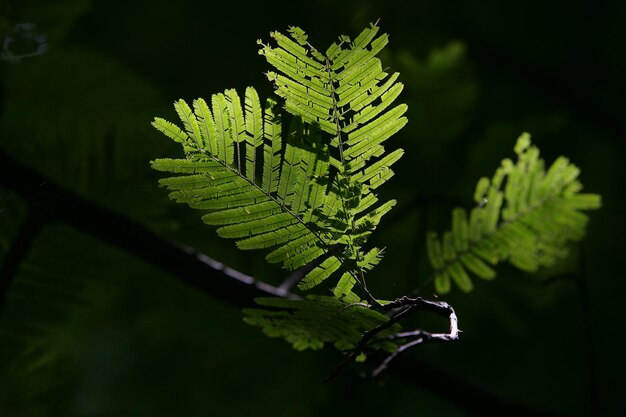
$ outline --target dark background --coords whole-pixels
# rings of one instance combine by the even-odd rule
[[[573,416],[621,414],[625,369],[621,307],[626,285],[617,254],[623,251],[623,184],[626,15],[626,2],[597,1],[579,5],[566,1],[484,2],[394,1],[225,2],[191,1],[0,0],[0,240],[2,270],[13,278],[0,314],[0,416],[255,416],[384,415],[469,416],[466,385],[445,384],[449,375],[518,408],[524,404]],[[132,229],[94,209],[80,208],[78,217],[118,236],[117,244],[67,221],[49,221],[36,217],[63,206],[55,185],[162,236],[183,243],[260,280],[278,285],[288,273],[265,263],[262,253],[237,252],[232,242],[220,240],[199,219],[201,213],[171,203],[147,164],[150,159],[176,155],[179,150],[148,125],[154,116],[177,120],[171,103],[253,84],[265,98],[272,91],[262,74],[268,66],[257,53],[256,39],[268,40],[270,31],[301,25],[322,50],[343,33],[355,36],[365,25],[378,19],[392,41],[381,58],[407,85],[401,99],[409,104],[409,125],[390,142],[390,148],[403,147],[407,154],[396,166],[396,176],[380,193],[399,200],[398,207],[383,220],[373,242],[387,247],[387,256],[368,281],[379,297],[397,297],[421,285],[429,274],[423,243],[426,230],[449,228],[449,212],[456,205],[471,207],[474,184],[480,176],[491,175],[503,157],[511,157],[516,137],[528,130],[548,162],[563,153],[581,168],[586,191],[603,194],[603,209],[592,214],[585,242],[571,247],[572,256],[550,269],[529,276],[504,265],[493,282],[475,281],[476,289],[466,296],[457,290],[445,298],[456,307],[463,333],[459,342],[417,347],[406,355],[411,362],[425,364],[444,380],[443,388],[429,381],[432,374],[394,370],[375,382],[361,379],[352,367],[330,383],[321,382],[341,358],[331,350],[297,353],[281,340],[270,339],[242,322],[239,308],[226,298],[210,296],[181,282],[180,275],[132,254],[123,244],[131,241]],[[37,48],[37,42],[15,33],[15,24],[35,23],[34,33],[46,36],[46,53],[18,58]],[[445,322],[419,318],[413,324],[445,328]],[[44,176],[38,180],[13,165],[16,161]],[[475,415],[489,415],[492,401],[486,399]],[[425,287],[422,294],[432,298],[432,287]]]

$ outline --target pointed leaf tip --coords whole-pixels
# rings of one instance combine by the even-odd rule
[[[518,139],[516,144],[514,148],[515,153],[519,155],[521,154],[530,146],[531,142],[531,137],[529,133],[525,132],[518,138]]]

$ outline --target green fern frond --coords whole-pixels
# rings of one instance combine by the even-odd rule
[[[383,153],[382,143],[405,125],[407,120],[403,116],[407,105],[401,104],[389,109],[402,90],[404,84],[396,82],[399,73],[389,74],[383,70],[381,62],[376,56],[388,42],[388,36],[384,34],[377,37],[379,27],[373,24],[361,33],[351,44],[344,46],[348,38],[343,36],[323,54],[308,43],[306,35],[302,29],[293,26],[289,31],[292,39],[278,32],[270,34],[278,46],[263,45],[259,51],[278,72],[267,72],[268,79],[275,84],[277,94],[284,99],[286,110],[308,122],[317,125],[332,137],[331,145],[338,150],[339,163],[350,172],[354,173],[363,168],[365,162],[373,156],[379,156]],[[387,168],[395,161],[388,160]]]
[[[152,123],[156,128],[177,142],[182,143],[187,159],[158,159],[152,162],[152,167],[157,170],[185,175],[161,179],[159,183],[169,189],[171,198],[195,208],[214,210],[202,217],[206,224],[221,226],[216,230],[220,237],[236,239],[240,249],[255,249],[280,246],[266,258],[271,262],[282,262],[286,268],[295,269],[323,255],[335,240],[330,234],[318,232],[319,217],[316,213],[322,211],[322,206],[336,198],[328,188],[328,153],[315,128],[301,123],[296,119],[288,132],[289,138],[283,148],[280,117],[273,112],[274,102],[268,100],[265,109],[261,109],[261,102],[254,88],[247,88],[243,104],[235,89],[211,97],[211,108],[201,99],[194,100],[194,111],[182,99],[175,103],[175,107],[186,131],[171,123],[158,118]]]
[[[344,274],[334,294],[344,294],[349,300],[354,298],[348,289],[356,282],[364,286],[360,261],[364,254],[362,246],[381,218],[396,202],[390,201],[372,210],[379,199],[371,192],[393,176],[392,166],[404,153],[399,149],[386,156],[382,144],[406,124],[406,104],[393,105],[404,85],[397,82],[398,73],[389,74],[383,70],[381,62],[376,56],[388,42],[387,34],[378,35],[379,27],[372,23],[351,44],[348,36],[342,36],[323,54],[308,42],[307,34],[301,28],[291,27],[288,36],[275,31],[271,35],[277,46],[263,45],[259,51],[277,71],[267,73],[268,79],[274,83],[277,95],[285,99],[285,110],[329,134],[330,153],[328,169],[333,171],[331,189],[340,200],[333,202],[333,210],[322,214],[325,230],[337,237],[338,241],[346,246],[341,267],[333,268]],[[300,289],[307,289],[320,283],[331,275],[328,265],[337,265],[332,256],[308,274],[300,283]]]
[[[342,351],[348,351],[355,348],[361,340],[364,332],[386,322],[390,319],[385,315],[358,304],[349,305],[334,297],[324,296],[310,296],[303,300],[292,300],[272,298],[260,298],[255,300],[262,309],[250,308],[244,310],[244,319],[248,324],[261,327],[264,333],[271,337],[280,337],[286,339],[296,350],[314,349],[321,349],[325,343],[331,343],[338,349]],[[381,339],[387,336],[398,332],[400,327],[397,323],[378,335]],[[380,343],[379,348],[384,350],[391,351],[395,350],[396,346],[392,341]]]
[[[519,159],[515,163],[509,159],[504,159],[492,179],[484,177],[478,181],[474,197],[478,206],[471,210],[469,217],[464,209],[457,208],[452,211],[452,229],[440,237],[431,231],[426,238],[428,256],[434,271],[435,288],[440,294],[450,291],[451,279],[464,291],[469,292],[473,287],[469,273],[484,279],[493,279],[497,273],[490,267],[502,261],[508,261],[517,268],[527,271],[535,271],[541,266],[551,266],[557,259],[567,255],[567,242],[574,240],[579,240],[584,236],[588,218],[582,211],[601,207],[600,195],[579,193],[583,186],[577,179],[580,170],[563,157],[559,157],[546,172],[543,160],[539,158],[539,149],[530,143],[530,135],[524,133],[518,140],[514,149]]]
[[[396,73],[388,75],[376,55],[388,43],[387,35],[378,35],[379,28],[372,24],[351,43],[344,35],[323,54],[311,46],[304,31],[295,27],[290,28],[288,37],[277,32],[271,34],[278,47],[263,46],[260,52],[278,71],[268,73],[268,78],[275,83],[277,95],[285,100],[284,108],[295,116],[288,132],[282,132],[281,120],[271,99],[263,110],[256,90],[248,87],[243,101],[233,89],[211,96],[211,107],[202,99],[195,100],[192,108],[181,99],[174,104],[184,129],[162,119],[155,119],[153,125],[171,139],[182,144],[187,159],[161,159],[151,162],[154,169],[188,175],[163,179],[159,183],[171,190],[170,197],[195,208],[213,210],[202,218],[206,223],[219,226],[217,232],[222,237],[236,239],[239,249],[276,248],[266,257],[269,262],[281,262],[285,268],[294,269],[315,261],[319,262],[299,284],[300,289],[312,288],[336,273],[341,276],[334,293],[345,300],[360,301],[352,289],[356,284],[366,291],[364,273],[376,264],[364,260],[366,241],[381,219],[395,204],[395,199],[381,204],[373,191],[393,176],[392,165],[404,154],[401,148],[387,155],[382,143],[405,125],[406,104],[394,105],[394,101],[403,89]],[[324,140],[322,133],[331,135]]]

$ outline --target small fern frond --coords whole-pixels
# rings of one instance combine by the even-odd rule
[[[474,197],[478,206],[471,210],[469,217],[464,209],[455,208],[452,213],[452,229],[439,237],[435,232],[428,233],[426,243],[429,260],[434,270],[434,281],[437,292],[446,294],[450,289],[452,280],[465,292],[471,291],[473,285],[468,272],[484,279],[493,279],[496,274],[491,266],[506,260],[516,267],[526,271],[535,271],[541,266],[551,266],[557,259],[566,256],[568,241],[583,239],[588,218],[582,211],[601,207],[600,195],[580,193],[582,185],[577,179],[580,170],[563,157],[559,157],[546,172],[543,160],[539,158],[539,149],[530,143],[530,135],[524,133],[518,140],[514,148],[518,158],[517,163],[505,158],[492,179],[484,177],[478,181]]]
[[[367,28],[348,47],[343,46],[349,38],[343,36],[323,54],[308,43],[306,35],[302,29],[293,26],[289,31],[292,39],[278,32],[270,34],[278,46],[263,45],[260,52],[278,72],[267,72],[267,78],[275,84],[277,94],[285,100],[285,109],[309,123],[319,125],[322,130],[332,136],[331,145],[339,150],[338,159],[354,173],[363,168],[367,160],[383,153],[382,143],[403,127],[407,121],[404,115],[407,105],[401,104],[389,109],[402,90],[404,84],[397,82],[398,73],[389,74],[383,70],[381,62],[376,56],[388,42],[388,36],[384,34],[377,37],[379,27],[373,24]]]
[[[356,348],[362,338],[364,332],[372,329],[388,321],[389,317],[359,304],[348,305],[334,297],[322,296],[310,296],[303,300],[292,300],[272,298],[259,298],[254,301],[264,309],[249,308],[244,310],[244,319],[246,323],[263,328],[264,333],[271,337],[280,337],[286,339],[297,350],[314,349],[321,349],[325,343],[332,343],[338,350],[346,352]],[[382,340],[386,336],[399,332],[400,327],[397,323],[378,335]],[[397,345],[390,341],[381,343],[376,347],[388,351],[394,351]]]
[[[259,51],[277,71],[267,73],[268,79],[275,84],[276,94],[284,99],[286,110],[329,135],[330,155],[328,168],[332,173],[331,190],[339,197],[338,206],[328,213],[321,213],[327,231],[336,237],[347,248],[342,257],[342,268],[329,269],[327,265],[336,265],[333,257],[327,259],[301,281],[300,288],[307,289],[322,282],[339,269],[344,275],[335,291],[351,299],[350,284],[358,283],[364,288],[363,269],[359,266],[363,254],[362,246],[383,215],[394,205],[395,201],[388,202],[375,209],[370,208],[379,201],[372,192],[393,176],[392,165],[404,154],[401,148],[385,156],[383,143],[406,124],[405,112],[407,108],[405,104],[393,105],[404,85],[397,82],[398,75],[385,72],[377,55],[388,44],[388,35],[378,35],[379,27],[372,23],[351,44],[348,36],[342,36],[324,54],[311,45],[305,32],[297,27],[290,27],[288,36],[275,31],[271,35],[277,46],[263,45]]]
[[[213,210],[202,218],[206,224],[221,226],[216,230],[219,236],[237,240],[237,246],[242,249],[255,249],[280,246],[267,256],[270,262],[282,262],[285,267],[295,269],[324,254],[333,239],[327,234],[318,233],[318,212],[323,204],[327,204],[331,191],[327,189],[328,156],[326,147],[322,145],[317,130],[295,120],[289,132],[290,137],[283,150],[281,134],[281,119],[273,112],[274,103],[269,99],[264,111],[257,93],[253,88],[247,88],[243,104],[235,89],[211,97],[211,108],[201,99],[194,100],[194,111],[182,99],[175,103],[175,107],[183,123],[185,131],[162,119],[155,119],[153,125],[175,141],[182,143],[187,159],[158,159],[152,162],[152,167],[157,170],[185,175],[161,179],[160,184],[170,189],[170,198],[195,208]]]

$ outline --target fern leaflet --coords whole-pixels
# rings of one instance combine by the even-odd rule
[[[484,177],[479,180],[475,192],[474,199],[479,205],[471,210],[469,217],[463,208],[455,208],[452,213],[452,229],[444,233],[442,237],[433,232],[427,234],[427,249],[430,262],[434,270],[434,280],[437,293],[447,293],[450,289],[452,280],[465,292],[471,291],[473,287],[468,271],[483,279],[493,279],[497,273],[489,266],[507,260],[516,267],[526,271],[536,271],[539,266],[550,266],[558,259],[567,255],[567,241],[579,240],[584,236],[588,217],[582,210],[598,209],[601,204],[600,195],[579,193],[583,186],[577,179],[580,170],[564,157],[559,157],[546,172],[543,160],[539,158],[539,149],[531,143],[529,133],[520,136],[514,148],[518,158],[517,163],[505,158],[492,179]]]
[[[338,350],[346,352],[356,348],[362,337],[362,333],[386,322],[390,319],[385,315],[358,304],[347,304],[334,297],[324,296],[310,296],[303,300],[293,300],[270,298],[259,298],[255,300],[262,309],[250,308],[244,310],[246,323],[262,328],[265,334],[271,337],[283,337],[297,350],[314,349],[321,349],[325,343],[332,343]],[[378,348],[388,351],[395,351],[396,343],[384,340],[385,337],[396,333],[401,329],[397,323],[378,335]]]
[[[170,190],[170,197],[196,208],[213,210],[202,217],[205,223],[220,226],[216,231],[221,237],[236,239],[240,249],[254,249],[280,246],[266,258],[271,262],[282,262],[291,269],[299,267],[321,255],[335,240],[330,234],[317,231],[312,225],[318,222],[317,211],[327,211],[337,197],[323,185],[328,163],[327,151],[315,129],[296,122],[291,126],[290,139],[282,150],[281,119],[273,112],[274,103],[269,99],[264,110],[255,90],[251,87],[246,90],[244,105],[234,89],[212,96],[211,109],[203,99],[194,100],[194,111],[181,99],[174,105],[184,125],[185,132],[166,120],[156,118],[152,125],[183,146],[187,159],[158,159],[152,162],[153,169],[185,175],[161,179],[160,184]]]
[[[260,52],[278,72],[267,72],[268,79],[274,83],[277,94],[285,100],[285,110],[309,123],[318,125],[322,131],[330,135],[331,154],[329,159],[333,181],[332,187],[340,199],[341,209],[334,221],[336,231],[343,233],[347,250],[344,254],[351,264],[352,268],[340,268],[343,274],[334,295],[355,299],[351,289],[355,282],[367,293],[362,262],[364,254],[362,247],[370,233],[385,213],[395,205],[395,199],[376,209],[370,209],[378,200],[372,192],[394,175],[390,167],[404,154],[401,148],[387,155],[382,143],[406,125],[405,113],[407,108],[406,104],[392,105],[404,86],[397,82],[398,74],[388,74],[383,70],[381,62],[376,56],[388,42],[387,34],[378,36],[379,27],[373,23],[352,42],[344,34],[322,54],[308,42],[306,33],[298,27],[290,27],[288,36],[275,31],[271,35],[277,47],[262,44]],[[338,258],[331,257],[302,280],[299,287],[306,290],[320,283],[338,269]]]

